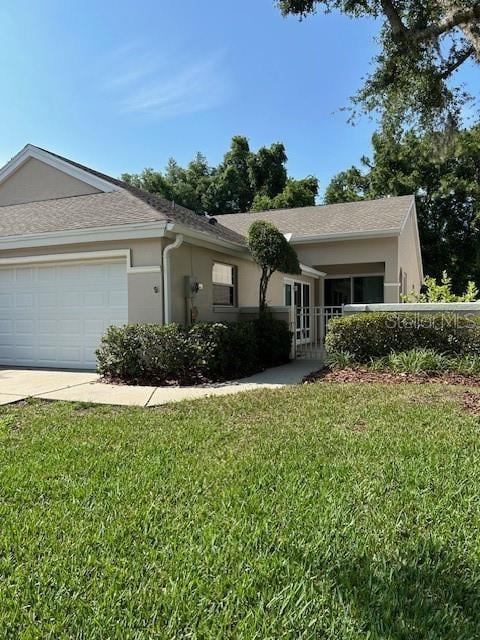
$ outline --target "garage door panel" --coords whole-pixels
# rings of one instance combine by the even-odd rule
[[[9,365],[78,368],[95,368],[95,352],[107,327],[113,324],[121,325],[127,323],[128,307],[126,264],[119,262],[9,268],[0,270],[0,363]]]
[[[0,335],[4,336],[8,336],[12,333],[13,329],[13,321],[11,320],[3,319],[1,320],[0,321]]]
[[[32,293],[17,293],[15,296],[15,307],[20,309],[29,308],[33,308],[35,304],[35,295],[32,291]]]
[[[103,291],[93,291],[91,292],[86,292],[84,295],[84,304],[89,307],[93,308],[98,307],[101,309],[106,307],[108,301],[108,297],[107,292]]]
[[[14,270],[9,269],[11,270],[0,270],[0,289],[3,285],[7,285],[7,284],[11,285],[15,280],[15,274]]]
[[[34,283],[36,280],[36,270],[33,268],[19,268],[15,270],[15,277],[16,283],[19,287]]]
[[[35,328],[35,320],[16,320],[14,324],[14,332],[18,335],[25,334],[29,335],[33,335]]]
[[[51,308],[55,310],[58,308],[59,302],[59,297],[56,291],[50,291],[43,289],[40,295],[42,307],[45,309]]]
[[[38,322],[38,331],[41,336],[48,335],[54,335],[58,334],[58,328],[59,322],[55,319],[40,319]]]
[[[0,310],[1,308],[8,309],[13,308],[14,297],[13,294],[7,293],[0,293]]]

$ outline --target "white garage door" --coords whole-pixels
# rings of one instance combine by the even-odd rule
[[[96,364],[95,351],[106,328],[112,324],[121,325],[127,322],[128,312],[126,266],[124,262],[78,263],[0,268],[0,365],[94,369]]]

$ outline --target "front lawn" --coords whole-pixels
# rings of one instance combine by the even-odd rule
[[[244,639],[440,639],[471,640],[480,636],[480,419],[467,411],[462,400],[465,388],[436,385],[365,385],[313,384],[292,388],[211,399],[147,410],[33,402],[0,410],[0,635],[9,639]]]

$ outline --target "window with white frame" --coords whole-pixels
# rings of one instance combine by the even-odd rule
[[[236,306],[236,266],[214,262],[212,268],[213,298],[213,304],[221,306]]]

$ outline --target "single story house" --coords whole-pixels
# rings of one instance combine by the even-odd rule
[[[252,220],[263,219],[273,222],[295,247],[303,269],[298,277],[276,272],[269,285],[269,302],[275,312],[297,323],[297,338],[307,341],[313,338],[308,318],[311,308],[336,307],[352,302],[398,302],[401,294],[420,287],[423,277],[414,196],[402,197],[327,206],[220,216],[216,221],[38,147],[28,144],[0,170],[0,365],[76,368],[94,368],[95,351],[106,328],[113,324],[136,323],[189,323],[196,320],[233,320],[250,317],[257,307],[259,272],[247,249],[245,235]]]

